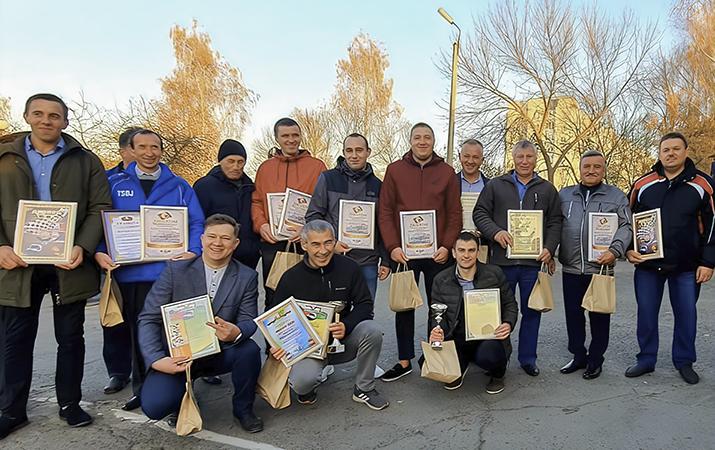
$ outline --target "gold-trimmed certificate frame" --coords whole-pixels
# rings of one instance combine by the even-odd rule
[[[298,300],[295,301],[303,311],[307,319],[318,335],[322,342],[327,343],[331,335],[328,329],[328,325],[334,321],[335,315],[335,306],[329,303],[315,303]],[[321,349],[309,355],[310,358],[322,360],[327,356],[327,346],[323,345]]]
[[[294,233],[286,228],[290,227],[302,227],[305,223],[305,215],[308,209],[312,196],[307,194],[287,187],[285,194],[285,199],[283,208],[281,213],[278,231],[279,235],[289,237]]]
[[[424,259],[431,258],[436,252],[438,248],[437,241],[436,214],[436,210],[427,210],[423,211],[400,211],[400,222],[402,249],[406,256],[411,259]]]
[[[161,311],[164,329],[171,358],[184,357],[188,360],[193,360],[218,353],[222,350],[214,329],[205,324],[209,322],[214,323],[214,316],[210,299],[207,295],[203,295],[185,300],[174,302],[161,306]]]
[[[507,215],[508,233],[512,236],[513,242],[513,246],[507,246],[507,259],[537,259],[543,249],[543,210],[508,210]]]
[[[471,192],[463,192],[460,197],[462,207],[463,217],[463,230],[466,231],[473,232],[478,231],[473,219],[473,211],[477,203],[480,194]]]
[[[375,203],[364,201],[340,200],[339,205],[339,221],[338,240],[342,242],[352,249],[362,249],[375,250]]]
[[[615,213],[590,212],[588,216],[589,225],[588,232],[588,260],[595,263],[601,255],[610,248],[614,236],[618,229],[618,215]]]
[[[188,207],[148,205],[140,205],[141,227],[141,262],[168,260],[175,256],[188,251]]]
[[[74,244],[77,208],[77,203],[73,202],[40,201],[30,200],[19,200],[18,207],[13,249],[16,254],[27,264],[66,264],[70,262],[72,249]]]
[[[290,235],[285,236],[279,234],[279,226],[286,195],[284,191],[279,193],[267,193],[266,196],[268,214],[271,231],[276,240],[283,241],[288,239]]]
[[[633,214],[634,249],[639,253],[644,260],[664,258],[661,211],[660,208],[650,210]]]
[[[494,339],[494,330],[502,324],[501,317],[500,290],[496,289],[482,289],[468,290],[464,291],[465,341]]]

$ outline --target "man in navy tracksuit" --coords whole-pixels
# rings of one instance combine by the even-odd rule
[[[653,171],[636,181],[629,196],[633,214],[657,208],[661,209],[663,258],[643,260],[638,248],[627,250],[626,256],[631,263],[636,264],[634,276],[634,288],[638,307],[637,334],[640,351],[637,355],[637,363],[626,370],[625,377],[636,377],[654,371],[658,349],[658,317],[665,284],[667,280],[674,319],[674,333],[672,351],[672,359],[675,367],[687,383],[696,384],[700,378],[691,366],[696,360],[695,342],[697,321],[696,304],[699,296],[701,284],[711,279],[715,265],[715,244],[713,224],[715,209],[713,205],[713,179],[697,169],[688,155],[687,141],[681,133],[668,133],[660,140],[659,161],[653,167]]]
[[[159,162],[163,151],[163,144],[159,135],[149,130],[140,130],[132,135],[130,142],[135,161],[123,170],[109,178],[110,187],[114,209],[138,211],[141,205],[182,206],[188,207],[189,219],[189,251],[173,257],[172,260],[189,259],[201,253],[200,237],[203,231],[204,216],[198,200],[191,186],[183,179],[173,174],[167,166]],[[164,267],[164,262],[129,265],[120,267],[115,265],[107,253],[106,243],[102,242],[95,253],[95,260],[104,270],[113,270],[123,297],[125,322],[115,327],[117,333],[126,333],[119,327],[129,327],[132,345],[132,384],[134,396],[124,407],[127,411],[141,407],[140,393],[145,371],[137,343],[136,329],[137,317],[143,307],[145,298]]]

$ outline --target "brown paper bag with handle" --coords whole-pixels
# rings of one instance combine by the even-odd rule
[[[291,405],[290,391],[288,379],[291,367],[287,367],[281,362],[269,355],[259,375],[256,386],[256,394],[267,401],[272,408],[277,409],[283,409]]]
[[[541,312],[547,312],[552,310],[554,306],[554,300],[551,279],[545,264],[543,262],[536,282],[529,297],[528,304],[528,308]]]
[[[423,301],[412,270],[406,270],[406,265],[398,264],[397,270],[391,275],[389,291],[389,305],[391,310],[395,312],[400,312],[413,310],[423,305]],[[404,271],[399,271],[402,265]]]
[[[289,269],[300,262],[302,258],[302,256],[296,252],[289,251],[292,245],[295,249],[295,243],[288,242],[285,252],[277,252],[265,283],[266,287],[275,290],[283,274]]]
[[[202,430],[202,420],[193,389],[190,369],[193,361],[188,361],[186,368],[186,392],[182,400],[176,426],[176,433],[180,436],[184,436],[196,433]]]
[[[616,294],[615,277],[607,274],[608,270],[605,265],[602,265],[600,273],[592,275],[592,280],[583,298],[582,307],[588,311],[597,313],[610,314],[615,311],[616,303]],[[605,268],[607,273],[603,273]]]
[[[461,370],[459,360],[454,341],[443,341],[443,346],[441,350],[434,350],[428,342],[421,342],[424,359],[421,371],[421,376],[427,378],[445,383],[450,383],[461,376]]]
[[[121,293],[116,281],[112,277],[112,271],[108,270],[105,277],[104,283],[102,287],[99,305],[99,313],[101,325],[105,327],[112,327],[120,324],[124,322],[122,313],[123,301]]]

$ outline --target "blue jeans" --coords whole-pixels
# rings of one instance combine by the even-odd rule
[[[640,351],[637,355],[638,364],[647,368],[655,368],[659,343],[658,326],[658,318],[665,284],[667,280],[674,319],[674,331],[672,347],[672,360],[676,370],[696,361],[695,340],[696,336],[697,316],[696,304],[700,293],[700,284],[696,282],[695,271],[691,271],[679,273],[663,273],[636,267],[634,274],[634,285],[636,300],[638,306],[637,319],[637,335]]]
[[[521,322],[519,331],[518,354],[518,360],[522,366],[531,364],[535,364],[537,357],[537,347],[541,313],[528,308],[528,300],[537,279],[540,268],[536,267],[516,265],[517,266],[500,266],[506,277],[513,292],[516,292],[517,283],[519,287],[520,299]]]
[[[362,266],[361,268],[367,284],[372,299],[374,304],[376,296],[376,292],[378,281],[378,265],[373,265],[371,266]]]
[[[568,339],[568,349],[574,356],[574,360],[577,365],[582,365],[587,363],[590,368],[595,369],[603,364],[604,358],[603,356],[608,346],[610,325],[610,314],[604,314],[592,312],[588,312],[591,331],[591,342],[587,353],[585,346],[586,330],[585,309],[581,307],[584,296],[592,280],[592,275],[563,273],[563,291]]]

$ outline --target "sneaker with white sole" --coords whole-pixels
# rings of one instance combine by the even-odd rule
[[[320,383],[324,383],[328,378],[331,375],[335,372],[334,367],[333,365],[326,365],[324,368],[318,381]]]
[[[461,376],[452,382],[444,384],[444,388],[448,390],[455,390],[462,386],[466,374],[468,369],[464,369],[466,370],[461,374]]]
[[[486,392],[489,394],[497,394],[503,391],[505,388],[504,380],[505,376],[499,377],[492,376],[489,382],[486,387]]]
[[[362,391],[355,385],[352,398],[355,402],[364,403],[370,408],[374,410],[381,410],[389,406],[389,402],[385,397],[381,395],[374,389],[370,391],[366,392]]]
[[[307,394],[303,395],[299,395],[298,394],[297,399],[300,404],[308,405],[311,405],[315,403],[317,399],[317,392],[314,388],[314,390]]]

